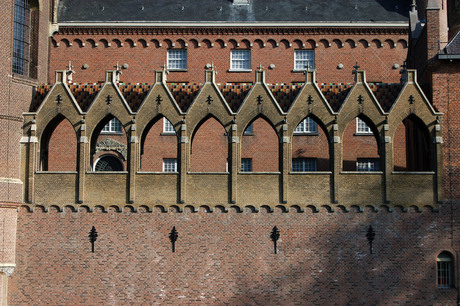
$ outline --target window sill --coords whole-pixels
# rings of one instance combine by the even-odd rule
[[[188,72],[188,69],[167,69],[168,72]]]
[[[121,132],[117,132],[105,131],[101,131],[100,134],[103,135],[123,135],[123,133]]]
[[[381,170],[377,171],[341,171],[340,174],[355,174],[364,175],[368,174],[377,175],[383,175],[383,171],[379,171]]]
[[[38,83],[37,79],[35,79],[22,75],[13,73],[12,76],[12,80],[13,82],[22,84],[26,85],[37,86],[38,84]]]
[[[289,174],[294,175],[330,175],[333,173],[330,171],[290,171]]]
[[[176,175],[180,173],[177,171],[173,172],[157,171],[139,171],[135,173],[141,175],[145,174],[152,175],[169,175],[174,174]]]
[[[318,132],[314,132],[313,134],[313,132],[309,133],[311,132],[298,133],[294,132],[293,135],[294,136],[319,136],[319,133]]]
[[[176,136],[176,133],[174,132],[163,132],[159,135],[164,136]]]
[[[248,172],[244,171],[239,171],[238,174],[249,175],[265,175],[269,174],[278,175],[282,173],[280,172],[254,172],[246,171]]]
[[[248,73],[252,72],[252,69],[230,69],[226,72],[237,73]]]
[[[304,73],[308,70],[300,70],[294,69],[290,71],[293,73]]]
[[[352,135],[357,136],[373,136],[375,135],[371,132],[367,133],[361,132],[356,132]]]

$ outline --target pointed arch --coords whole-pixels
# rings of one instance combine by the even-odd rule
[[[178,163],[177,156],[178,158],[178,145],[177,147],[178,138],[175,132],[170,130],[170,121],[164,116],[160,114],[151,120],[144,129],[140,141],[140,167],[141,171],[168,172],[176,172]]]
[[[428,129],[421,119],[414,114],[411,114],[404,119],[403,119],[396,129],[393,138],[394,171],[427,171],[432,170],[431,156],[433,148],[430,134]]]
[[[40,169],[43,171],[77,171],[77,135],[70,121],[63,114],[58,114],[55,118],[50,121],[45,128],[41,136],[40,145]]]
[[[241,160],[240,169],[244,172],[279,172],[279,153],[280,147],[278,134],[272,123],[263,115],[259,114],[244,127],[245,130],[252,125],[252,134],[246,134],[243,132],[241,139]]]
[[[216,117],[211,114],[209,114],[200,121],[195,127],[192,133],[190,149],[190,171],[195,172],[227,172],[227,164],[229,148],[228,140],[228,136],[222,123]]]

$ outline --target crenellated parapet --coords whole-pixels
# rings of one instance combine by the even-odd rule
[[[442,114],[435,110],[417,83],[415,70],[405,70],[400,84],[367,83],[365,70],[354,70],[354,82],[350,84],[317,84],[315,70],[305,70],[305,82],[293,84],[266,84],[264,67],[259,66],[255,72],[254,82],[241,84],[217,84],[215,80],[216,69],[211,66],[205,73],[204,82],[199,84],[167,83],[166,70],[156,71],[152,83],[134,84],[122,84],[117,71],[107,71],[104,84],[68,84],[67,71],[57,71],[55,84],[38,87],[30,112],[24,114],[24,126],[22,142],[26,202],[32,205],[52,206],[83,205],[89,209],[100,206],[106,209],[111,206],[153,209],[156,205],[167,211],[171,207],[177,207],[180,212],[186,205],[194,210],[204,205],[211,210],[220,207],[225,211],[231,208],[254,207],[255,212],[266,206],[271,210],[277,207],[295,208],[300,212],[311,206],[315,212],[321,207],[329,207],[328,212],[340,206],[345,212],[357,206],[360,211],[367,206],[406,209],[414,205],[419,210],[425,206],[436,209],[443,199],[441,134]],[[278,172],[242,172],[241,167],[241,144],[247,128],[257,118],[263,118],[276,132],[279,145],[279,159]],[[212,173],[192,172],[190,166],[191,145],[197,130],[210,117],[222,125],[228,141],[228,168],[226,172]],[[177,141],[177,171],[171,173],[143,172],[141,166],[141,151],[146,135],[154,122],[164,117],[172,123]],[[329,170],[296,172],[292,170],[292,147],[296,128],[304,118],[312,118],[326,137],[330,160]],[[343,166],[345,132],[349,123],[358,117],[367,124],[376,140],[381,168],[372,172],[346,171]],[[417,123],[426,141],[429,166],[418,171],[394,171],[394,140],[397,129],[407,117]],[[118,118],[126,136],[126,170],[114,172],[96,172],[93,167],[98,135],[110,118]],[[64,119],[68,119],[77,140],[77,171],[49,171],[45,168],[49,140],[57,124]]]

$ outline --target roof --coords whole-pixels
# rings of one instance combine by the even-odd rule
[[[176,23],[204,23],[208,22],[223,23],[314,23],[329,22],[404,23],[408,23],[409,0],[330,0],[326,1],[306,0],[249,0],[249,5],[236,5],[230,0],[183,0],[179,1],[161,0],[150,1],[146,0],[101,0],[97,1],[89,0],[60,0],[58,10],[58,23],[165,23],[169,22]]]
[[[447,54],[452,54],[459,55],[460,53],[460,30],[451,40],[448,44],[445,49]]]

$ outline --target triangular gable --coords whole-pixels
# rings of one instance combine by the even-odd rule
[[[198,93],[187,112],[188,117],[190,118],[188,123],[192,129],[203,119],[208,116],[211,115],[217,119],[224,127],[232,117],[234,114],[217,86],[214,82],[214,77],[215,71],[211,70],[206,72],[206,78],[205,83]]]
[[[238,121],[244,127],[255,118],[260,115],[269,120],[274,127],[286,113],[281,108],[274,97],[271,91],[265,83],[264,80],[264,70],[256,70],[256,81],[254,85],[251,89],[237,112],[239,116]]]
[[[340,117],[342,122],[346,124],[355,117],[361,114],[365,115],[377,125],[381,115],[382,117],[385,113],[380,104],[379,104],[372,91],[367,84],[365,78],[365,71],[355,71],[356,74],[355,79],[355,85],[351,89],[346,98],[339,111],[339,113],[346,115]]]
[[[66,71],[56,71],[56,82],[48,92],[36,112],[37,126],[37,135],[39,135],[46,127],[50,121],[60,114],[67,118],[72,125],[75,125],[80,119],[80,117],[83,113],[71,92],[65,81],[66,75]]]
[[[431,123],[435,116],[439,116],[443,114],[436,111],[429,101],[426,97],[423,91],[416,81],[416,70],[407,70],[404,77],[406,80],[395,102],[391,108],[389,113],[391,118],[397,121],[401,121],[411,114],[417,115],[427,126]]]
[[[334,111],[327,101],[317,83],[315,79],[315,71],[307,71],[307,79],[297,96],[294,100],[287,113],[297,112],[295,111],[310,107],[310,111],[315,107],[319,108],[323,108],[328,111],[329,114],[333,115]],[[322,106],[319,105],[321,102]],[[308,98],[311,96],[311,99]]]
[[[89,108],[87,114],[95,114],[87,117],[87,122],[88,130],[92,132],[95,126],[109,114],[111,114],[117,118],[125,127],[132,119],[133,112],[132,112],[115,82],[112,76],[116,73],[113,71],[108,71],[107,74],[106,81],[101,89],[96,96]]]
[[[175,100],[166,83],[157,79],[157,80],[148,93],[138,110],[136,118],[136,123],[139,129],[139,134],[150,121],[159,115],[162,115],[168,119],[174,125],[179,119],[184,114]],[[163,74],[164,72],[157,71],[157,73]]]

